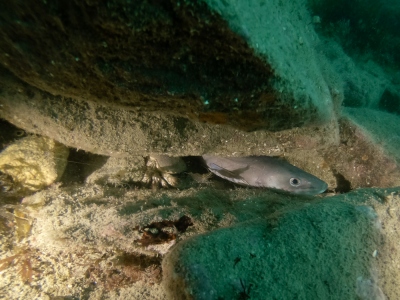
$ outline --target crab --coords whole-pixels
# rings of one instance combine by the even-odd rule
[[[145,185],[150,185],[154,188],[164,187],[162,188],[177,187],[179,183],[178,178],[174,174],[180,173],[186,170],[186,165],[181,158],[177,157],[172,157],[164,155],[152,155],[147,158],[146,165],[147,169],[144,174],[142,181]]]

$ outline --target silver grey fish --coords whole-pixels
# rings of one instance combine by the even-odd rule
[[[218,176],[238,184],[255,187],[269,188],[286,191],[290,193],[312,195],[322,193],[327,189],[328,185],[323,181],[313,175],[306,172],[294,166],[283,160],[277,158],[266,156],[230,157],[220,157],[209,155],[202,156],[210,171]]]

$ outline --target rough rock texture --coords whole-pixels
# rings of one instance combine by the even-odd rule
[[[382,233],[383,247],[377,252],[377,259],[380,281],[379,283],[388,299],[396,299],[400,298],[400,290],[397,283],[399,282],[400,278],[399,270],[400,254],[400,248],[398,242],[400,238],[400,227],[398,221],[400,217],[400,193],[397,191],[393,191],[384,197],[382,197],[384,201],[379,205],[375,206],[377,212],[379,216],[383,229]]]
[[[334,121],[320,128],[312,127],[308,128],[288,130],[276,134],[268,131],[245,132],[223,125],[213,125],[181,117],[152,112],[136,112],[114,107],[108,107],[98,103],[76,100],[59,96],[55,97],[24,84],[23,88],[9,79],[5,84],[9,88],[4,88],[0,94],[0,115],[7,120],[19,127],[31,132],[49,136],[71,147],[81,149],[97,154],[113,156],[164,154],[175,156],[200,155],[209,152],[238,155],[245,154],[268,154],[277,155],[282,154],[281,144],[290,141],[292,136],[297,135],[299,139],[303,138],[313,140],[313,144],[329,145],[337,142],[337,132]]]
[[[10,249],[8,244],[3,239],[0,243],[1,248],[0,268],[7,270],[0,281],[2,295],[7,298],[13,298],[13,294],[16,289],[19,295],[27,298],[40,297],[46,295],[79,297],[109,297],[115,299],[123,299],[122,295],[134,290],[131,299],[164,299],[164,293],[160,286],[161,257],[176,241],[195,234],[234,224],[236,220],[243,221],[291,203],[292,198],[271,193],[271,201],[267,202],[256,197],[264,191],[240,190],[231,192],[208,189],[179,191],[174,190],[158,193],[148,190],[132,190],[95,186],[61,188],[56,186],[24,199],[23,204],[32,207],[29,214],[35,218],[31,236]],[[160,233],[155,230],[155,224],[165,221],[176,221],[184,215],[189,216],[194,223],[183,232],[180,226],[166,224]],[[24,276],[18,271],[28,263],[27,269],[34,268],[33,274]],[[248,197],[256,206],[248,206],[246,202],[238,201]],[[2,259],[10,259],[11,265]],[[23,284],[27,280],[31,284]]]
[[[137,113],[120,109],[111,109],[95,103],[87,103],[70,99],[49,97],[39,106],[40,101],[33,101],[19,93],[9,93],[4,99],[0,112],[15,124],[26,130],[45,134],[69,146],[98,154],[122,157],[144,155],[155,153],[177,156],[200,155],[207,153],[238,156],[245,155],[274,155],[285,156],[289,161],[328,182],[331,188],[335,188],[339,185],[348,183],[348,187],[341,187],[340,191],[347,191],[351,188],[375,186],[399,186],[399,168],[396,162],[398,134],[396,129],[400,124],[396,115],[382,113],[372,110],[352,109],[338,123],[332,122],[325,126],[298,128],[273,133],[264,131],[244,132],[225,126],[214,126],[178,117],[170,117],[154,113]],[[386,121],[383,125],[393,124],[388,126],[377,126],[378,119],[383,117]],[[369,132],[376,132],[373,139]]]
[[[245,1],[237,0],[232,1],[206,0],[209,5],[222,16],[237,33],[241,34],[257,53],[263,57],[266,57],[276,75],[272,85],[281,93],[292,96],[285,100],[302,115],[302,107],[307,108],[307,113],[301,116],[303,120],[312,121],[314,118],[312,110],[320,121],[329,120],[333,117],[333,108],[342,103],[334,96],[335,82],[331,80],[332,71],[326,64],[326,59],[318,49],[320,42],[319,36],[315,33],[312,17],[308,9],[306,0],[288,1],[271,0],[267,1],[249,0]]]
[[[7,191],[21,193],[28,192],[34,192],[42,189],[50,185],[57,180],[61,178],[67,164],[67,159],[69,152],[68,148],[58,142],[46,137],[34,136],[28,136],[10,145],[0,153],[0,164],[1,184],[3,188],[7,187]]]
[[[366,108],[343,108],[343,115],[352,121],[356,126],[360,128],[359,131],[363,133],[372,143],[378,147],[380,147],[382,152],[389,157],[391,157],[398,162],[400,162],[400,135],[399,130],[400,118],[398,115]]]
[[[31,241],[31,245],[47,251],[72,251],[79,252],[90,245],[100,251],[110,249],[133,253],[138,252],[153,255],[162,250],[141,246],[140,240],[144,233],[143,229],[150,224],[164,220],[177,220],[184,215],[189,216],[194,221],[194,226],[187,229],[188,233],[178,233],[176,238],[180,238],[198,233],[207,231],[232,224],[238,220],[244,221],[258,217],[262,214],[271,213],[281,206],[289,205],[294,198],[289,195],[281,195],[261,190],[252,190],[240,189],[236,191],[215,191],[209,188],[197,189],[189,189],[181,191],[169,190],[158,193],[148,190],[127,190],[123,188],[115,188],[96,185],[88,185],[84,187],[54,188],[24,199],[24,204],[29,205],[32,201],[36,204],[40,202],[47,205],[34,214],[36,221],[33,231],[35,237]],[[72,238],[73,244],[69,243],[69,247],[65,249],[65,242]],[[269,195],[269,201],[265,201],[262,195]],[[150,246],[158,245],[156,238]],[[312,200],[312,197],[305,197],[303,201]],[[70,213],[61,214],[62,210]],[[250,201],[239,201],[244,198]]]
[[[232,274],[226,276],[226,280],[241,271],[233,285],[224,286],[231,293],[242,293],[241,278],[246,288],[253,283],[250,295],[255,296],[262,284],[254,285],[262,277],[244,273],[247,267],[251,268],[267,264],[270,258],[280,258],[273,273],[283,280],[285,276],[292,276],[301,271],[311,280],[316,270],[321,270],[334,262],[340,265],[349,272],[347,290],[341,286],[343,271],[332,266],[332,271],[324,273],[329,286],[338,288],[342,295],[354,295],[359,276],[363,278],[360,284],[369,280],[379,284],[383,280],[392,293],[396,292],[389,279],[396,275],[396,268],[388,266],[399,259],[397,243],[393,243],[395,223],[392,219],[398,213],[397,194],[400,190],[366,189],[334,197],[298,197],[266,191],[240,188],[232,191],[216,190],[212,188],[190,189],[183,191],[172,190],[159,193],[148,190],[130,190],[94,185],[93,186],[60,188],[56,186],[24,199],[24,208],[34,220],[30,236],[18,242],[11,249],[2,238],[0,266],[3,270],[0,290],[5,298],[11,298],[15,291],[28,298],[50,295],[55,296],[86,297],[120,299],[130,291],[134,292],[131,299],[165,299],[165,292],[161,286],[161,257],[177,242],[185,247],[188,238],[217,229],[209,235],[211,240],[221,232],[233,232],[232,241],[244,234],[240,226],[248,226],[244,246],[252,249],[240,251],[240,246],[227,243],[214,244],[214,250],[209,249],[208,254],[224,250],[224,255],[216,255],[210,262],[207,257],[192,256],[205,261],[205,266],[215,262],[229,260],[224,270],[232,270]],[[319,291],[325,293],[326,284],[315,278],[303,293]],[[381,230],[385,238],[381,243],[377,236],[379,224],[371,206],[386,220]],[[182,231],[177,221],[183,216],[189,217],[193,224]],[[266,256],[259,254],[265,250],[257,247],[266,240],[273,246]],[[202,252],[207,242],[202,242],[192,254]],[[24,268],[33,268],[32,274],[20,272]],[[313,271],[307,271],[315,262],[321,262]],[[215,284],[222,286],[223,282],[218,280]],[[386,210],[390,199],[390,212]],[[241,258],[234,267],[236,257]],[[293,267],[284,268],[286,262]],[[261,234],[257,231],[261,228],[265,228]],[[253,238],[252,243],[247,242],[249,237]],[[265,236],[260,239],[256,238],[260,234]],[[207,235],[198,238],[207,240]],[[168,289],[175,289],[167,284]]]
[[[179,244],[163,260],[163,282],[170,299],[340,299],[355,299],[357,295],[357,278],[372,278],[371,265],[374,259],[372,255],[377,246],[379,230],[376,226],[377,216],[371,207],[353,205],[343,201],[343,197],[337,197],[302,205],[289,212],[276,213],[231,227],[217,230],[211,233],[194,237]]]
[[[10,199],[0,210],[0,298],[52,299],[57,297],[87,299],[168,299],[161,282],[163,257],[175,243],[190,244],[189,237],[203,241],[196,248],[209,254],[225,247],[230,241],[206,250],[207,238],[217,240],[233,232],[232,241],[238,237],[257,237],[248,244],[240,244],[244,252],[236,254],[240,247],[229,247],[225,252],[231,258],[225,266],[226,255],[216,258],[225,271],[231,269],[235,279],[224,285],[231,275],[211,283],[206,280],[194,287],[206,292],[223,290],[235,299],[255,298],[272,274],[289,292],[307,293],[315,298],[342,298],[382,299],[382,291],[392,299],[399,299],[398,276],[399,249],[396,223],[399,213],[399,190],[370,189],[351,191],[360,187],[400,187],[398,103],[399,75],[370,55],[348,50],[342,37],[358,33],[346,21],[334,23],[335,34],[329,34],[329,19],[310,13],[306,0],[284,1],[235,0],[231,1],[148,0],[72,1],[3,2],[0,18],[0,117],[19,127],[0,121],[0,147],[4,148],[18,136],[38,134],[72,148],[64,174],[57,183],[24,199]],[[164,155],[181,157],[186,163],[205,153],[230,156],[265,155],[280,156],[329,183],[328,193],[316,198],[298,197],[261,190],[239,188],[209,176],[200,162],[187,164],[188,170],[175,176],[184,182],[172,190],[151,190],[142,183],[176,182],[167,171],[146,157]],[[268,266],[273,256],[280,259],[267,275],[262,267],[256,275],[265,274],[263,282],[259,276],[238,277],[258,258],[255,267]],[[268,252],[263,258],[250,256],[248,247],[255,246],[262,253],[265,239],[282,251]],[[375,209],[382,221],[382,240],[375,239],[377,220],[370,206]],[[211,268],[206,260],[202,265],[192,267],[193,274],[202,274]],[[300,274],[309,284],[302,291],[295,285],[304,286],[294,274]],[[178,295],[175,287],[166,280],[165,284],[170,294]],[[358,26],[367,33],[373,24],[366,25],[356,18]],[[392,43],[387,34],[378,34],[385,46]],[[284,258],[291,255],[292,268],[284,268]],[[311,1],[315,10],[328,1]],[[283,282],[281,270],[293,281]],[[288,238],[297,243],[297,247],[288,246]],[[321,272],[324,265],[333,267],[327,272]],[[382,113],[371,109],[383,108],[389,113]],[[341,110],[341,104],[354,107]],[[189,287],[192,281],[184,281],[183,285]],[[166,270],[173,270],[165,260]],[[327,296],[327,287],[334,287]],[[365,10],[353,16],[362,16]]]
[[[104,5],[101,1],[61,1],[54,3],[30,3],[8,2],[0,14],[2,25],[0,38],[2,76],[8,71],[29,85],[56,96],[101,103],[106,106],[123,107],[129,110],[156,111],[211,123],[222,123],[245,129],[267,128],[277,130],[314,122],[321,122],[331,118],[333,106],[328,88],[321,73],[312,45],[317,39],[311,25],[304,30],[297,45],[292,45],[293,35],[287,36],[275,32],[280,41],[273,50],[274,55],[266,51],[272,43],[259,42],[262,50],[257,54],[242,35],[233,32],[226,21],[203,1],[136,1],[134,5],[127,1],[113,0]],[[288,5],[281,7],[275,3],[267,10],[277,18],[284,15],[288,27],[296,27],[308,21],[299,18],[310,19],[302,1],[297,1],[296,6]],[[276,55],[282,48],[287,56],[272,68],[267,60],[276,59]],[[293,67],[280,68],[284,59],[297,53],[305,53],[290,62]],[[302,16],[296,19],[290,18],[291,10],[300,8]],[[297,74],[296,70],[307,70],[305,76],[298,74],[294,85],[292,75]],[[267,21],[271,16],[261,13],[259,22]],[[272,22],[269,26],[281,28],[281,23]],[[35,90],[26,91],[28,97],[35,95]],[[301,79],[309,77],[306,85]],[[284,73],[291,68],[290,75]]]
[[[55,3],[8,3],[2,11],[0,18],[5,25],[2,29],[1,47],[3,51],[1,60],[4,67],[29,84],[56,95],[85,99],[89,98],[106,103],[131,107],[139,107],[150,111],[167,109],[171,109],[176,113],[185,113],[191,110],[202,110],[204,105],[199,97],[221,97],[215,101],[223,107],[224,102],[241,94],[248,96],[254,92],[259,94],[268,90],[267,81],[272,73],[267,64],[254,56],[253,52],[240,37],[231,32],[224,21],[201,2],[157,1],[141,1],[133,3],[122,1],[110,1],[106,5],[100,1],[63,1]]]
[[[393,150],[396,143],[396,128],[400,119],[394,115],[388,115],[384,124],[376,119],[376,114],[380,115],[383,113],[375,111],[363,109],[357,112],[359,116],[365,113],[362,117],[365,122],[365,126],[360,126],[356,117],[352,115],[348,114],[340,120],[339,124],[340,128],[340,142],[337,146],[327,149],[324,153],[324,163],[330,166],[330,170],[335,178],[335,183],[330,186],[335,186],[336,192],[346,192],[352,189],[362,187],[394,187],[400,185],[400,166],[397,158],[398,154],[394,154]],[[381,141],[384,135],[377,136],[373,134],[378,131],[384,132],[386,137],[394,132],[394,135]],[[392,122],[393,126],[387,126],[388,122]],[[357,108],[352,112],[356,114]]]
[[[279,155],[327,181],[331,189],[344,192],[357,187],[396,186],[399,169],[388,151],[384,149],[352,127],[356,120],[343,118],[339,107],[343,100],[350,101],[349,90],[356,94],[353,98],[361,103],[377,107],[383,89],[390,85],[390,75],[382,76],[384,71],[372,62],[361,64],[352,61],[334,41],[321,41],[314,31],[312,19],[303,0],[281,4],[276,1],[258,2],[234,1],[230,2],[208,1],[204,3],[151,2],[143,1],[134,6],[118,1],[110,2],[107,9],[96,2],[60,2],[51,5],[32,3],[31,12],[17,3],[10,3],[0,16],[6,25],[2,43],[4,50],[2,62],[4,68],[0,78],[0,116],[26,131],[50,137],[68,146],[96,154],[117,157],[156,155],[189,156],[207,153],[232,156],[251,155]],[[312,119],[327,122],[320,126],[292,127],[313,123]],[[43,54],[43,45],[35,42],[34,35],[40,36],[47,43]],[[128,23],[133,14],[141,17]],[[33,12],[44,14],[39,20]],[[184,54],[174,55],[184,48]],[[75,15],[84,18],[78,22]],[[351,150],[350,144],[359,146]],[[380,164],[386,167],[375,170]],[[171,92],[176,86],[181,90]],[[280,130],[275,132],[260,129]]]
[[[121,158],[115,157],[111,157],[107,158],[103,165],[86,177],[85,182],[89,184],[94,184],[94,183],[102,185],[108,184],[115,185],[121,185],[125,183],[134,182],[140,182],[143,176],[145,169],[145,159],[141,156],[134,156],[130,157],[125,157]],[[91,164],[90,166],[91,170],[93,167]]]

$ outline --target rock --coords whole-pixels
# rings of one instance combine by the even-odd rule
[[[352,121],[355,125],[359,127],[359,131],[363,133],[368,140],[376,147],[381,150],[384,154],[400,163],[400,137],[399,133],[400,127],[400,118],[398,115],[367,108],[343,108],[343,115]]]
[[[232,105],[236,97],[246,105],[245,98],[254,98],[258,103],[261,95],[274,98],[267,83],[273,71],[238,35],[231,31],[224,20],[203,2],[185,2],[173,1],[167,4],[159,4],[144,0],[134,6],[114,0],[112,4],[73,4],[64,0],[51,10],[43,3],[27,7],[12,3],[3,11],[13,11],[16,17],[11,19],[9,14],[1,13],[0,18],[7,25],[2,31],[4,38],[0,40],[0,44],[5,47],[2,66],[30,85],[52,94],[77,99],[90,99],[108,106],[123,106],[128,109],[137,110],[169,112],[183,116],[190,114],[192,118],[210,122],[236,123],[240,116]],[[37,30],[27,26],[14,26],[18,19],[30,14]],[[27,35],[31,36],[29,47],[21,47],[22,54],[14,49],[21,46],[19,40]],[[221,111],[222,107],[237,115],[236,119]],[[260,114],[255,114],[260,123],[270,123]],[[46,47],[33,41],[46,39]],[[158,51],[167,44],[169,51]],[[8,35],[14,35],[14,41],[7,39]],[[247,113],[254,115],[250,106]],[[220,46],[213,47],[217,39]],[[242,118],[244,125],[249,122]],[[39,14],[44,18],[35,18]],[[238,73],[247,75],[238,77]],[[31,96],[37,92],[31,90]]]
[[[145,168],[145,159],[141,156],[131,156],[129,157],[109,157],[103,166],[96,170],[92,173],[86,178],[86,183],[91,184],[101,184],[99,185],[110,184],[116,186],[120,186],[125,183],[136,182],[140,182],[143,177],[144,172]]]
[[[381,281],[386,280],[386,286],[395,292],[390,278],[396,275],[397,269],[395,265],[390,265],[393,259],[397,262],[397,241],[398,190],[368,189],[360,190],[334,197],[300,197],[253,189],[218,190],[207,188],[181,190],[167,190],[156,194],[152,190],[115,188],[111,186],[87,185],[62,187],[55,185],[24,199],[23,203],[28,206],[29,218],[34,218],[30,236],[20,245],[32,260],[32,266],[40,268],[42,275],[32,277],[32,286],[22,284],[19,273],[11,266],[2,271],[5,281],[0,281],[0,286],[5,295],[14,295],[16,290],[34,295],[38,293],[36,286],[41,285],[40,293],[66,294],[67,290],[77,297],[83,297],[91,286],[90,295],[123,293],[139,286],[149,292],[159,294],[152,299],[167,299],[164,289],[160,286],[161,258],[177,242],[176,250],[197,238],[201,241],[189,255],[209,253],[214,258],[205,265],[224,263],[224,269],[236,272],[237,277],[229,287],[236,297],[245,290],[253,298],[258,288],[251,277],[244,277],[249,269],[253,269],[258,278],[267,272],[262,268],[266,260],[276,267],[269,267],[268,272],[275,275],[277,271],[288,272],[288,278],[302,287],[301,279],[312,280],[311,268],[332,286],[340,289],[331,291],[332,296],[345,294],[339,285],[343,284],[350,288],[358,286],[360,295],[372,285],[377,292]],[[378,267],[386,272],[384,278],[375,276],[369,272],[369,261],[385,262]],[[1,239],[0,244],[5,250],[0,253],[0,262],[16,254]],[[384,243],[374,243],[377,229],[382,231],[391,239]],[[195,264],[192,269],[196,274],[209,276],[207,269]],[[189,217],[193,225],[186,228],[186,232],[176,223]],[[205,291],[218,291],[211,280],[202,283]],[[318,287],[324,292],[325,284],[318,281],[310,285],[306,292]],[[386,215],[385,226],[381,226],[373,208],[377,208],[379,216]],[[174,271],[171,261],[179,266],[186,261],[169,260],[168,253],[165,262]],[[205,249],[208,240],[218,242],[213,245],[214,249]],[[355,274],[353,267],[359,270],[364,268],[367,272]],[[65,284],[57,285],[60,281],[69,283],[73,288],[66,288]],[[286,277],[280,277],[280,284],[286,286]],[[365,284],[360,285],[357,281],[361,275]],[[290,262],[292,269],[282,268]],[[292,278],[303,271],[306,275]],[[223,236],[217,239],[218,232],[224,232]],[[343,270],[350,273],[341,278]],[[139,294],[132,299],[144,299]],[[172,249],[171,257],[178,257]],[[259,255],[268,250],[268,256]],[[215,256],[220,250],[225,253]],[[349,265],[344,265],[346,258]],[[60,271],[51,273],[56,268]]]
[[[157,112],[137,112],[119,107],[109,107],[90,101],[84,101],[58,96],[52,96],[45,92],[27,86],[23,87],[21,93],[14,93],[22,87],[7,80],[6,85],[14,88],[0,91],[0,116],[26,131],[47,136],[57,140],[70,147],[84,150],[99,155],[124,157],[129,155],[138,156],[154,155],[183,156],[201,155],[205,153],[245,155],[281,155],[285,149],[291,150],[306,147],[318,150],[319,146],[324,147],[338,142],[337,123],[333,121],[323,126],[298,128],[277,132],[259,131],[247,132],[238,130],[229,126],[214,125],[173,115]],[[27,97],[28,91],[34,91],[32,98]],[[301,138],[309,141],[300,143]],[[295,138],[299,143],[290,142]],[[57,119],[52,117],[57,114]],[[65,108],[68,102],[68,110]]]
[[[400,262],[400,249],[398,241],[400,240],[400,226],[399,222],[400,214],[400,194],[398,189],[396,190],[389,190],[385,197],[382,197],[382,204],[375,206],[377,212],[382,225],[382,231],[383,239],[382,247],[377,248],[377,264],[376,273],[379,277],[379,285],[387,297],[387,299],[400,299],[400,289],[398,283],[400,280],[400,274],[398,270],[398,262]],[[371,280],[371,285],[367,285],[363,292],[369,292],[372,286],[374,291],[380,292],[376,288],[377,279],[373,277]],[[369,279],[371,278],[364,278],[364,281]]]
[[[394,26],[398,9],[377,1],[366,7],[361,0],[343,14],[325,1],[237,0],[172,1],[124,0],[58,1],[4,1],[0,14],[0,117],[22,129],[16,136],[0,121],[0,147],[25,134],[39,134],[74,149],[60,183],[43,188],[60,177],[62,166],[46,167],[58,159],[45,142],[25,148],[21,163],[30,157],[17,179],[26,182],[24,186],[1,170],[2,189],[19,189],[22,195],[43,189],[23,199],[22,204],[9,204],[1,193],[0,230],[5,238],[0,238],[0,298],[44,299],[61,297],[79,299],[168,299],[164,286],[171,298],[212,299],[219,296],[229,299],[301,298],[324,299],[381,298],[399,299],[399,189],[355,189],[361,187],[400,186],[398,116],[399,73],[398,27]],[[266,190],[236,188],[225,191],[226,185],[195,185],[183,174],[176,177],[187,181],[176,189],[155,191],[135,182],[176,185],[174,173],[183,170],[179,156],[188,162],[206,153],[223,156],[267,155],[280,157],[329,183],[328,193],[315,197],[297,197]],[[161,286],[161,262],[165,254],[164,282]],[[203,183],[208,174],[195,174],[194,178]],[[65,162],[68,150],[63,148],[60,161]],[[392,115],[375,111],[371,108],[388,110]],[[344,194],[329,198],[335,192]]]
[[[177,245],[163,260],[163,283],[171,299],[294,299],[352,299],[357,297],[357,281],[360,276],[372,276],[372,254],[377,244],[378,229],[374,225],[376,221],[376,215],[368,213],[371,208],[350,204],[339,197],[314,202],[296,209],[245,222],[232,227],[220,229],[213,232],[191,238]]]
[[[330,89],[334,88],[331,81],[325,79],[331,75],[329,68],[324,67],[326,60],[316,49],[320,44],[319,37],[312,26],[313,18],[307,7],[306,1],[302,0],[292,1],[283,3],[278,0],[264,1],[251,0],[247,1],[230,1],[206,0],[209,6],[223,17],[234,31],[242,36],[253,49],[262,57],[266,58],[274,73],[272,88],[284,94],[281,103],[289,113],[293,112],[296,120],[297,118],[295,111],[302,115],[301,119],[307,123],[324,122],[331,120],[334,116],[334,106],[340,103],[331,93]],[[266,103],[265,111],[268,111],[268,104]],[[262,106],[256,110],[263,110]],[[278,121],[287,120],[286,117]]]
[[[246,1],[225,2],[219,1],[183,2],[174,0],[167,4],[144,1],[134,6],[115,0],[110,5],[81,3],[77,4],[65,0],[58,2],[50,11],[45,3],[23,5],[9,2],[0,15],[2,22],[0,45],[4,50],[0,61],[3,69],[0,81],[5,89],[8,79],[19,86],[16,90],[37,103],[37,107],[52,117],[56,115],[44,105],[46,98],[61,97],[65,111],[72,115],[68,122],[74,123],[80,120],[79,112],[74,111],[88,108],[87,101],[101,104],[104,108],[93,110],[90,118],[100,118],[109,107],[138,112],[147,112],[176,116],[192,121],[228,125],[247,131],[259,129],[280,130],[306,125],[325,123],[334,118],[333,109],[337,99],[330,94],[330,82],[324,78],[328,71],[319,63],[325,59],[316,51],[319,40],[312,26],[312,18],[303,0],[281,3],[276,0],[268,2]],[[33,26],[22,26],[18,22],[30,16]],[[69,99],[78,100],[82,102],[77,108]],[[167,45],[169,51],[158,51]],[[2,89],[0,98],[6,97]],[[6,114],[2,117],[10,120],[10,116]],[[46,45],[37,42],[45,39]],[[12,16],[7,11],[14,11]]]
[[[130,190],[109,186],[88,184],[81,187],[72,187],[48,189],[28,198],[25,202],[29,205],[39,203],[46,203],[46,206],[35,214],[36,219],[33,230],[32,245],[39,248],[43,251],[56,251],[79,252],[89,244],[100,250],[110,250],[116,249],[130,253],[135,252],[143,252],[153,255],[159,253],[142,246],[140,242],[144,234],[143,229],[153,223],[179,220],[183,215],[188,216],[195,221],[195,226],[189,227],[192,234],[214,229],[224,226],[258,217],[266,212],[274,210],[281,205],[289,205],[293,197],[286,195],[279,195],[268,191],[258,190],[216,191],[209,189],[166,190],[160,195],[148,189],[134,189]],[[266,201],[259,195],[269,195],[270,201]],[[250,202],[237,201],[246,197]],[[177,233],[177,239],[182,238],[183,233]],[[63,214],[64,209],[74,213]],[[67,240],[70,247],[64,248]]]
[[[2,185],[10,186],[10,190],[17,190],[28,193],[37,191],[46,187],[61,178],[66,166],[69,151],[68,148],[56,141],[46,137],[34,136],[29,136],[12,144],[0,153],[0,172],[4,175],[8,176],[9,180]]]
[[[340,140],[337,146],[326,148],[323,152],[324,164],[328,165],[333,174],[336,178],[336,182],[331,184],[331,181],[327,180],[330,186],[335,187],[336,192],[347,192],[353,189],[363,187],[394,187],[400,185],[400,157],[399,153],[400,141],[398,134],[400,119],[398,116],[370,109],[360,108],[343,108],[343,117],[339,120]]]

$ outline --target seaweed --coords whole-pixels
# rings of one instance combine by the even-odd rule
[[[161,259],[158,257],[150,257],[144,254],[124,252],[118,255],[117,255],[112,258],[108,254],[104,254],[103,257],[95,261],[89,265],[85,272],[86,279],[92,284],[101,285],[106,291],[114,290],[122,287],[131,285],[136,282],[141,281],[145,282],[151,285],[161,282]]]
[[[22,250],[16,254],[0,260],[0,272],[5,270],[14,265],[16,267],[21,278],[24,283],[31,283],[32,281],[33,275],[37,275],[37,272],[33,270],[32,265],[33,251],[27,248]]]
[[[135,242],[139,242],[142,246],[146,246],[156,244],[160,244],[168,242],[177,238],[177,233],[184,233],[188,227],[193,225],[192,220],[187,216],[182,216],[181,218],[175,221],[166,220],[159,222],[154,222],[147,226],[142,229],[143,234],[141,239],[135,240]]]

